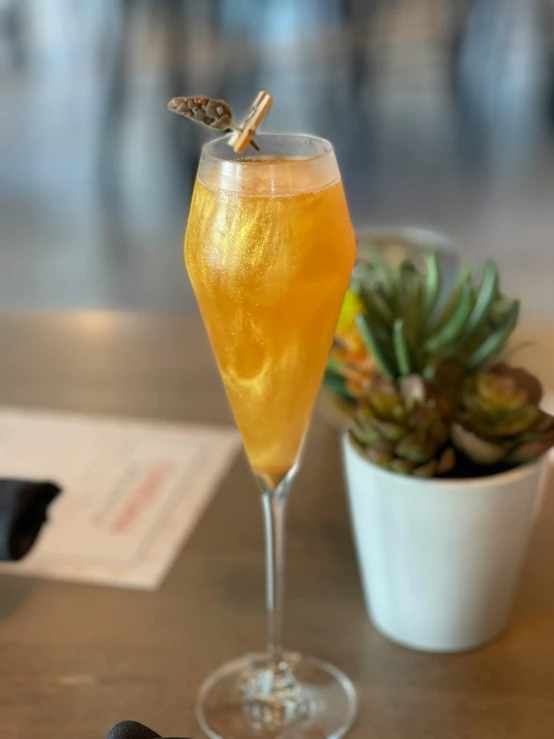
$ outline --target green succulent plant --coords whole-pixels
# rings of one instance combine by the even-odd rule
[[[489,363],[500,355],[517,323],[519,311],[519,301],[507,299],[500,291],[498,269],[490,259],[485,263],[479,285],[474,287],[471,270],[463,271],[445,301],[439,301],[442,279],[437,256],[431,252],[425,256],[425,271],[418,270],[412,261],[406,260],[395,270],[376,254],[364,270],[360,271],[352,288],[360,297],[366,310],[357,317],[358,329],[377,366],[380,376],[391,379],[417,373],[430,380],[439,364],[454,360],[467,371],[474,371]]]
[[[475,463],[483,465],[503,464],[514,466],[537,459],[554,445],[554,419],[539,408],[543,390],[539,381],[525,370],[504,365],[498,365],[489,369],[470,374],[463,379],[451,431],[453,444]]]
[[[506,298],[500,290],[498,270],[492,260],[485,263],[479,283],[475,284],[470,270],[463,271],[444,301],[440,299],[442,279],[436,255],[428,253],[421,268],[409,258],[394,269],[376,253],[356,270],[336,340],[336,349],[329,362],[328,377],[342,382],[342,395],[358,406],[350,431],[351,440],[368,460],[395,472],[424,477],[485,475],[532,461],[554,446],[554,419],[540,409],[542,389],[537,379],[524,370],[497,363],[518,320],[519,301]]]
[[[350,437],[362,454],[371,461],[392,471],[422,477],[430,477],[450,471],[455,462],[455,455],[450,443],[450,435],[447,405],[420,376],[408,376],[397,382],[377,377],[371,383],[364,398],[361,402],[350,430]]]

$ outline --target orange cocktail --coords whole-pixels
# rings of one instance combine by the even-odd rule
[[[355,258],[355,241],[335,159],[318,163],[308,158],[246,158],[228,164],[236,170],[229,177],[216,166],[200,167],[194,193],[185,244],[186,265],[251,466],[258,475],[275,484],[295,465],[323,374],[340,307]]]
[[[202,729],[213,739],[274,739],[278,736],[315,736],[327,739],[343,736],[354,720],[356,709],[355,689],[346,675],[327,662],[285,651],[283,644],[285,510],[298,456],[323,373],[341,305],[355,259],[355,242],[333,149],[329,142],[312,136],[255,133],[262,154],[251,158],[235,154],[224,138],[203,146],[185,240],[186,264],[240,433],[260,488],[266,538],[268,635],[266,652],[247,654],[222,666],[203,682],[197,704],[197,716]]]

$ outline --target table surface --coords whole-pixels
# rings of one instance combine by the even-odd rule
[[[201,737],[191,709],[199,682],[223,661],[265,644],[263,533],[258,495],[244,458],[239,457],[163,585],[153,593],[0,576],[0,738],[5,739],[99,739],[114,722],[129,717],[151,725],[166,735]],[[351,675],[359,690],[360,714],[351,739],[551,739],[554,735],[554,503],[550,494],[535,532],[509,630],[497,643],[473,653],[451,656],[419,654],[391,644],[374,630],[365,615],[347,516],[337,437],[316,414],[303,463],[291,499],[288,530],[287,646],[331,660]],[[91,312],[43,315],[8,315],[0,317],[0,400],[2,404],[198,422],[232,422],[202,327],[196,317],[159,317]],[[538,342],[520,356],[554,390],[554,327],[532,325],[522,332]]]

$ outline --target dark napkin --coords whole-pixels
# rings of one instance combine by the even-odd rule
[[[10,479],[0,479],[0,561],[16,561],[21,559],[30,551],[37,539],[41,529],[47,518],[47,509],[62,489],[52,482],[40,482]]]
[[[106,739],[161,739],[159,734],[138,722],[126,720],[115,725],[108,733]]]

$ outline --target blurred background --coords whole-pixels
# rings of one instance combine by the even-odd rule
[[[500,263],[506,288],[524,298],[527,316],[554,316],[554,3],[550,0],[0,0],[0,311],[97,308],[168,312],[196,310],[182,261],[182,240],[203,130],[165,111],[168,98],[180,94],[202,94],[229,99],[239,120],[260,87],[271,91],[276,100],[265,129],[311,132],[331,138],[336,148],[354,222],[356,226],[422,225],[445,231],[455,240],[464,262],[479,262],[490,255]]]

